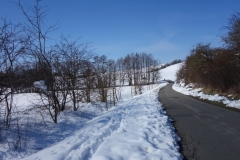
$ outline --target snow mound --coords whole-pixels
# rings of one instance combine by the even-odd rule
[[[186,95],[190,95],[194,97],[199,97],[200,99],[204,99],[212,101],[221,102],[227,106],[227,107],[231,107],[240,109],[240,100],[229,100],[227,97],[218,95],[219,94],[211,95],[205,94],[202,92],[200,91],[203,89],[199,88],[193,88],[194,84],[185,85],[185,83],[181,82],[178,84],[175,83],[172,88],[176,91]]]

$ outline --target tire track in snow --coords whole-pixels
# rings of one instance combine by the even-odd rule
[[[118,130],[120,126],[122,121],[122,117],[125,112],[119,111],[120,113],[115,115],[114,117],[108,117],[109,119],[105,120],[107,119],[100,120],[100,124],[102,120],[103,122],[104,120],[103,124],[105,124],[105,121],[108,121],[106,125],[99,128],[97,128],[97,132],[95,129],[96,134],[95,132],[94,136],[89,137],[86,141],[71,151],[65,159],[68,160],[83,160],[90,159],[95,152],[99,145],[114,132]]]

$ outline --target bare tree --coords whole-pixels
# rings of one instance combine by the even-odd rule
[[[117,80],[118,78],[118,84],[121,85],[119,86],[124,85],[125,79],[125,72],[123,66],[124,68],[123,63],[123,58],[122,57],[118,59],[116,63],[117,69],[117,74],[118,72],[117,78],[118,76]]]
[[[0,86],[0,141],[8,141],[9,147],[10,148],[18,149],[21,145],[22,139],[21,140],[22,133],[20,130],[20,126],[18,122],[19,118],[18,115],[18,111],[15,106],[13,102],[14,102],[14,96],[22,89],[23,85],[29,84],[23,75],[23,70],[25,63],[24,55],[27,51],[29,39],[24,33],[23,28],[20,24],[14,24],[6,19],[1,19],[0,26]]]
[[[0,102],[6,101],[4,102],[6,109],[6,116],[5,120],[7,125],[10,125],[11,112],[12,108],[13,96],[14,92],[17,92],[17,85],[19,85],[19,81],[22,79],[18,79],[16,74],[16,70],[20,64],[21,60],[23,64],[23,56],[22,56],[25,51],[25,47],[27,46],[28,40],[24,37],[22,28],[20,24],[16,25],[13,24],[5,19],[2,19],[2,26],[0,26],[0,58],[1,56],[0,64],[1,62],[0,71],[2,72],[1,76],[0,85],[1,89],[0,90],[1,94],[0,95]]]
[[[91,93],[91,89],[93,89],[95,87],[94,84],[96,80],[95,76],[96,74],[94,70],[94,67],[92,63],[90,62],[86,62],[85,65],[85,69],[83,73],[82,72],[83,78],[83,85],[85,89],[86,99],[87,102],[90,102],[91,100],[91,96],[90,98]]]
[[[223,27],[226,31],[227,29],[227,34],[223,36],[222,35],[222,39],[227,45],[227,47],[233,49],[239,53],[240,51],[240,12],[238,12],[234,14],[229,18],[228,25]]]
[[[151,79],[152,82],[150,83],[154,83],[153,84],[158,82],[159,78],[160,78],[160,74],[158,69],[158,65],[159,65],[158,61],[153,59],[153,61],[151,69],[151,77],[152,81]]]
[[[65,110],[67,101],[68,101],[68,97],[70,93],[68,86],[70,86],[69,78],[68,77],[65,73],[64,68],[64,64],[61,58],[61,56],[57,56],[56,58],[55,56],[55,60],[53,64],[54,66],[54,75],[56,82],[56,88],[58,88],[58,92],[57,94],[60,99],[60,110],[63,111]],[[55,49],[54,52],[57,52]]]
[[[133,85],[133,80],[132,65],[131,67],[132,60],[131,55],[128,54],[124,59],[123,62],[125,72],[126,70],[127,79],[128,77],[129,86]]]
[[[27,8],[27,9],[22,5],[20,1],[18,1],[17,5],[19,6],[27,20],[28,20],[28,25],[25,26],[26,35],[27,33],[31,39],[31,44],[30,53],[35,59],[40,68],[44,69],[43,76],[45,83],[47,87],[47,91],[42,92],[41,96],[45,95],[43,96],[48,100],[48,104],[47,104],[49,112],[54,122],[57,123],[57,117],[60,111],[60,105],[59,98],[57,94],[58,93],[58,89],[56,86],[56,81],[54,75],[54,63],[53,65],[56,56],[54,52],[53,51],[52,47],[49,47],[48,40],[48,34],[53,31],[57,29],[56,25],[48,26],[45,22],[45,21],[47,14],[47,9],[44,7],[40,6],[40,0],[36,0],[36,4]],[[52,111],[53,108],[53,113]]]
[[[91,50],[89,50],[88,44],[78,44],[78,41],[69,42],[67,38],[63,36],[60,45],[56,45],[56,52],[61,55],[61,69],[63,73],[64,77],[65,75],[67,79],[66,85],[67,83],[67,90],[69,90],[71,95],[71,99],[73,103],[73,110],[76,111],[77,109],[77,100],[79,89],[85,87],[83,86],[83,82],[82,80],[84,76],[83,75],[86,69],[89,69],[88,62],[91,57],[92,57]]]
[[[96,72],[96,80],[95,85],[98,90],[100,97],[101,101],[104,102],[106,101],[106,96],[104,88],[107,88],[109,83],[108,76],[107,70],[108,72],[107,65],[108,64],[107,57],[104,55],[100,57],[99,56],[95,56],[94,59],[94,63],[93,61],[94,67],[95,72],[94,70],[95,74]]]

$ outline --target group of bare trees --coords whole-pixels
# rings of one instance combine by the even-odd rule
[[[120,87],[126,85],[132,86],[133,85],[139,87],[145,84],[151,84],[156,83],[159,79],[158,65],[158,61],[150,54],[142,53],[133,53],[129,54],[123,58],[120,58],[116,61],[109,59],[105,56],[95,56],[92,63],[88,64],[88,68],[85,73],[89,75],[83,77],[87,77],[87,84],[83,87],[90,88],[97,88],[99,95],[101,101],[105,101],[106,97],[104,89],[112,87]]]
[[[159,64],[157,60],[153,58],[152,54],[140,53],[133,53],[129,54],[123,58],[120,58],[116,61],[112,60],[108,60],[106,56],[95,56],[94,58],[92,71],[93,71],[91,75],[94,75],[94,78],[91,78],[90,82],[92,82],[93,87],[97,88],[101,101],[105,101],[106,99],[105,88],[116,87],[120,87],[125,85],[134,86],[140,90],[142,85],[157,83],[160,77],[158,69]],[[141,91],[137,92],[140,93]],[[116,93],[113,94],[117,95]]]
[[[129,85],[140,85],[147,84],[156,83],[159,78],[158,66],[159,64],[157,60],[150,54],[142,53],[131,53],[133,54],[129,54],[123,58],[121,58],[117,60],[117,64],[119,71],[119,83],[122,84],[126,83],[126,81],[127,81]]]
[[[220,92],[229,92],[233,93],[240,94],[240,13],[236,13],[229,19],[229,23],[227,27],[224,28],[228,31],[226,35],[222,36],[222,39],[226,46],[216,48],[212,48],[209,44],[197,44],[195,48],[191,50],[191,54],[186,58],[185,65],[178,71],[177,76],[178,80],[184,79],[185,83],[196,83],[200,85],[205,88],[206,88]]]
[[[60,36],[59,40],[53,44],[49,37],[50,33],[57,29],[57,25],[47,25],[46,20],[47,12],[46,8],[40,6],[40,1],[36,0],[36,4],[32,6],[28,7],[23,6],[20,1],[16,3],[26,18],[27,23],[21,24],[14,24],[10,21],[6,19],[1,19],[0,26],[0,144],[8,135],[7,129],[13,127],[13,123],[18,122],[18,118],[13,116],[18,114],[18,110],[12,110],[17,106],[13,103],[15,95],[19,93],[37,93],[39,101],[34,103],[33,106],[49,114],[54,123],[57,123],[59,114],[66,109],[66,105],[69,103],[73,111],[79,110],[79,101],[86,102],[92,102],[92,91],[100,101],[106,101],[106,88],[113,88],[113,91],[116,92],[116,87],[124,85],[131,85],[140,86],[144,84],[156,83],[159,77],[157,68],[158,62],[151,54],[141,53],[128,54],[127,56],[116,61],[109,59],[105,56],[98,56],[94,55],[88,43],[79,43],[78,40],[70,41],[68,37]],[[14,147],[18,148],[21,141],[18,139],[22,136],[19,131],[19,125],[17,125],[17,139]]]
[[[78,79],[81,74],[87,79],[89,75],[86,74],[90,67],[90,59],[93,57],[87,44],[79,44],[77,40],[70,42],[67,37],[62,36],[57,44],[53,45],[49,45],[49,33],[57,29],[56,25],[51,26],[47,26],[45,22],[46,16],[46,9],[40,6],[37,0],[36,4],[26,9],[19,1],[16,5],[21,9],[26,18],[28,23],[23,25],[19,24],[14,24],[6,19],[2,19],[0,29],[0,74],[1,78],[0,83],[0,102],[1,112],[5,117],[1,123],[9,126],[12,113],[13,96],[17,93],[22,92],[29,92],[29,90],[39,93],[42,104],[37,104],[41,107],[48,110],[51,117],[56,124],[60,111],[64,111],[68,96],[73,105],[73,111],[78,109],[77,103],[80,92],[76,89],[80,86],[90,81],[82,81]],[[33,85],[37,81],[42,81],[41,85]]]

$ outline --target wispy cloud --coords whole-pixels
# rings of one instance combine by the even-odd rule
[[[165,37],[159,40],[156,40],[150,44],[149,45],[137,48],[136,51],[153,53],[158,53],[164,51],[173,51],[178,49],[179,48],[178,45],[173,42],[176,37],[177,37],[180,32],[183,32],[183,30],[176,30],[169,32],[170,31],[165,31]]]
[[[151,44],[147,46],[141,47],[137,49],[136,48],[136,52],[140,52],[155,53],[165,51],[172,51],[177,49],[178,47],[178,46],[168,41],[164,40],[157,42]]]

